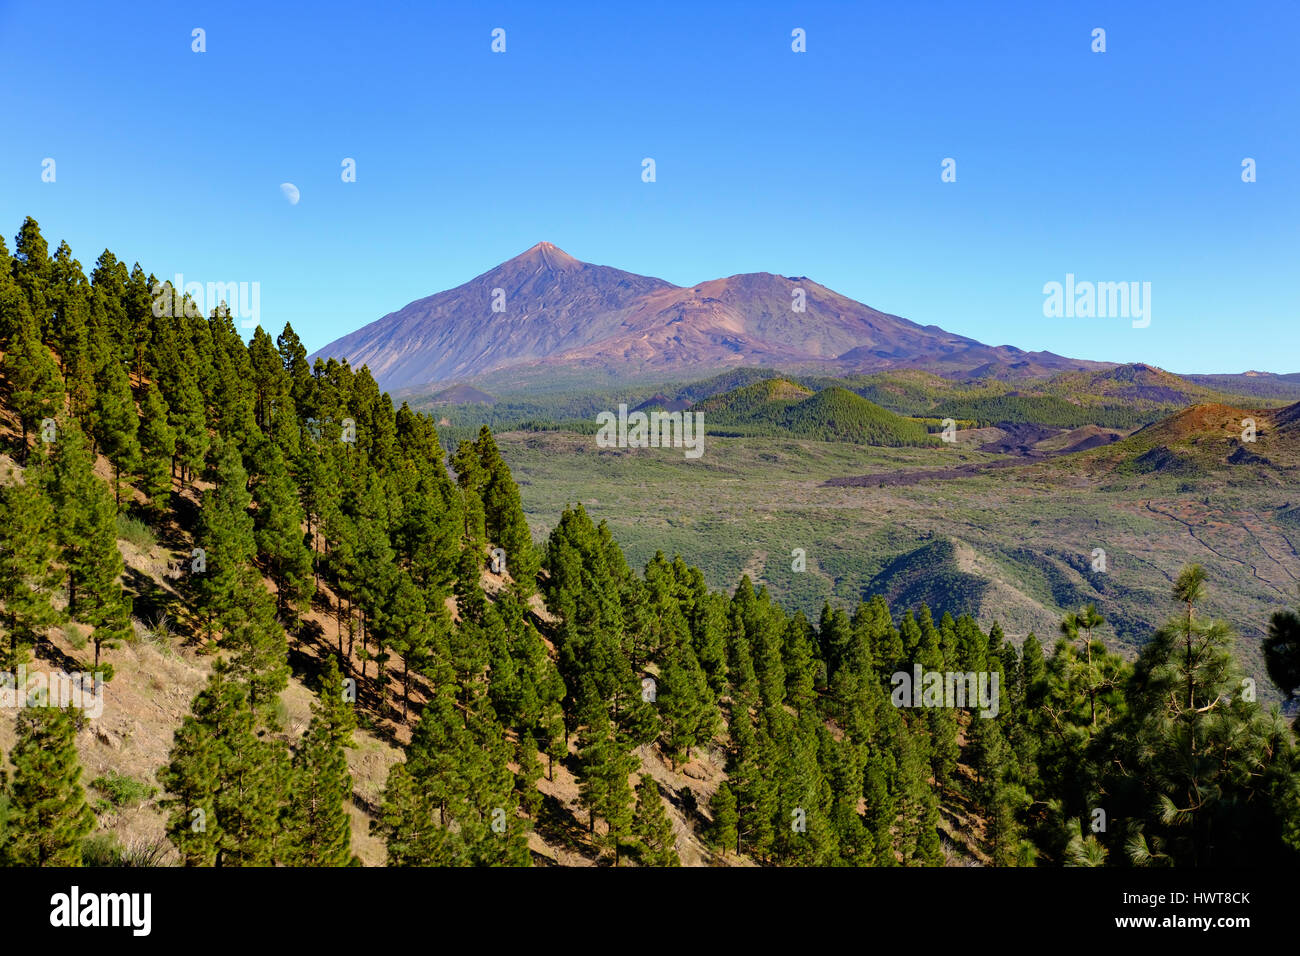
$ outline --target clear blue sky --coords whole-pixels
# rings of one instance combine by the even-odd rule
[[[36,216],[52,246],[65,237],[87,271],[104,246],[164,278],[261,282],[262,324],[274,333],[290,320],[311,350],[416,298],[451,287],[546,239],[579,258],[685,284],[750,270],[807,276],[869,305],[988,342],[1114,361],[1146,361],[1177,371],[1300,370],[1300,3],[788,3],[338,3],[24,2],[0,1],[0,227],[10,245],[24,215]],[[1082,280],[1151,282],[1152,325],[1142,330],[1123,319],[1044,318],[1042,286],[1071,272]],[[299,186],[302,202],[291,207],[278,190],[286,180]],[[340,182],[342,158],[357,159],[357,183]],[[808,53],[790,52],[792,28],[806,29]],[[957,183],[939,182],[944,157],[957,159]],[[1090,52],[1092,28],[1107,30],[1107,53]],[[492,28],[506,29],[507,53],[490,52]],[[656,158],[657,183],[641,182],[641,159]],[[1258,182],[1241,182],[1242,158],[1257,160]],[[191,53],[192,28],[206,29],[207,53]],[[41,183],[43,158],[56,159],[57,182]]]

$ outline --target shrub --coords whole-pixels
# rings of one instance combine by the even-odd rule
[[[106,775],[95,778],[91,783],[91,787],[104,795],[113,807],[136,807],[152,798],[157,794],[157,788],[127,775],[121,774],[116,771],[111,771]]]
[[[151,528],[144,522],[137,518],[122,514],[118,514],[116,522],[116,533],[118,538],[127,541],[141,551],[147,551],[156,546],[156,538]]]

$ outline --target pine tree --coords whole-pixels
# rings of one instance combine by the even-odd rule
[[[425,790],[414,778],[405,762],[399,762],[390,769],[382,797],[378,819],[372,822],[371,830],[385,840],[388,866],[445,866],[451,862],[448,832],[438,819],[438,809]]]
[[[893,739],[895,761],[898,768],[898,848],[904,865],[913,866],[939,865],[942,861],[938,830],[939,813],[936,797],[929,783],[930,769],[927,740],[919,719],[913,723],[905,722],[907,728]]]
[[[425,594],[426,601],[432,603],[450,594],[458,558],[463,530],[460,496],[456,487],[446,476],[440,460],[426,462],[420,466],[410,465],[403,472],[405,487],[398,496],[405,506],[393,530],[393,541],[401,561]]]
[[[957,763],[959,752],[957,740],[958,724],[956,710],[945,706],[927,708],[922,712],[929,735],[929,756],[936,787],[940,792],[950,788]],[[916,649],[917,659],[925,672],[943,672],[947,667],[941,644],[941,632],[934,626],[930,610],[923,604],[917,622],[921,634]],[[955,629],[948,620],[955,639]],[[954,643],[952,653],[957,651]]]
[[[172,469],[177,446],[176,432],[169,423],[169,410],[156,385],[148,384],[145,389],[138,435],[141,452],[141,489],[155,515],[163,515],[168,508],[172,486]]]
[[[41,233],[38,223],[30,217],[26,217],[15,240],[15,250],[12,262],[12,273],[15,283],[25,296],[30,312],[37,324],[42,341],[52,341],[53,314],[48,304],[48,294],[54,279],[52,264],[48,254],[48,245]]]
[[[53,262],[54,281],[48,298],[53,311],[52,344],[57,350],[68,398],[68,410],[80,420],[87,423],[94,400],[94,366],[90,339],[91,289],[79,263],[65,243],[61,243]]]
[[[451,865],[526,865],[528,861],[526,826],[519,816],[514,795],[517,780],[506,765],[512,754],[503,729],[481,702],[462,713],[447,688],[442,687],[425,707],[407,750],[406,773],[419,789],[420,798],[413,802],[400,787],[393,792],[393,820],[385,824],[391,855],[394,844],[409,841],[403,831],[422,832],[425,809],[436,811],[436,824],[447,829],[446,837],[433,842]],[[390,790],[395,779],[390,771]]]
[[[545,751],[548,758],[547,776],[549,780],[554,781],[554,765],[556,760],[563,760],[568,753],[568,736],[561,705],[558,699],[549,703],[543,711],[542,724],[545,735]]]
[[[285,413],[292,415],[294,408],[289,387],[289,381],[282,357],[275,347],[268,333],[259,326],[254,331],[252,340],[248,343],[247,352],[253,387],[254,412],[256,420],[263,433],[277,441],[290,439],[283,426],[286,422]]]
[[[55,543],[54,510],[35,483],[0,484],[0,571],[0,615],[8,640],[0,644],[0,671],[10,672],[26,659],[26,651],[35,644],[43,630],[60,618],[50,599],[61,575],[52,567],[58,550]]]
[[[494,640],[504,637],[504,625],[494,608],[486,599],[478,584],[465,581],[476,559],[467,551],[462,553],[462,576],[457,585],[457,603],[462,617],[460,625],[452,629],[448,641],[446,663],[453,674],[460,696],[460,704],[468,714],[489,691],[489,673],[491,665],[491,647]]]
[[[217,433],[226,442],[233,442],[242,447],[252,445],[249,437],[257,426],[255,410],[255,389],[249,357],[240,335],[234,325],[228,308],[213,308],[205,325],[210,347],[210,385],[203,389]]]
[[[542,795],[536,786],[542,774],[542,770],[538,755],[537,743],[531,734],[525,734],[519,741],[517,762],[519,769],[516,775],[517,786],[520,796],[520,802],[527,814],[534,820],[542,805]]]
[[[242,697],[242,688],[227,678],[225,670],[215,670],[206,688],[194,700],[191,716],[186,716],[175,733],[168,764],[158,771],[157,778],[167,794],[160,801],[160,806],[169,811],[166,827],[167,836],[177,850],[183,866],[211,866],[215,861],[222,834],[215,810],[215,803],[221,770],[223,743],[218,735],[226,732]],[[225,667],[219,660],[218,668]]]
[[[173,471],[180,480],[183,487],[201,472],[209,444],[205,404],[197,379],[198,358],[191,341],[180,322],[163,316],[155,332],[152,359],[158,384],[168,410],[168,422],[175,436]]]
[[[769,708],[784,704],[786,677],[781,656],[782,635],[786,626],[783,613],[772,604],[765,588],[755,592],[747,574],[742,579],[732,599],[733,630],[742,631],[751,652],[761,703]]]
[[[475,749],[467,723],[467,716],[459,712],[447,689],[437,693],[424,707],[408,748],[407,766],[439,812],[439,824],[445,825],[471,800],[468,778],[473,776],[482,757]]]
[[[786,865],[829,865],[837,861],[838,851],[830,822],[833,795],[817,756],[824,745],[828,752],[834,741],[826,731],[824,723],[814,714],[806,713],[799,719],[783,708],[769,708],[761,715],[774,751],[770,772],[775,788],[774,840],[770,856]],[[819,731],[827,734],[825,741],[819,739]]]
[[[1095,647],[1091,632],[1106,622],[1095,606],[1090,604],[1076,613],[1067,613],[1060,626],[1061,632],[1069,641],[1080,640],[1083,652],[1082,675],[1089,703],[1089,733],[1095,732],[1098,718],[1098,693],[1116,687],[1116,682],[1104,670],[1104,654],[1094,663],[1094,650],[1100,651],[1105,649]]]
[[[115,647],[119,641],[130,635],[131,600],[121,585],[124,563],[116,541],[116,506],[108,490],[93,473],[91,458],[79,429],[70,421],[59,431],[53,454],[42,469],[41,482],[54,508],[56,534],[68,580],[68,615],[92,627],[96,668],[103,649]]]
[[[35,472],[37,480],[49,501],[58,519],[55,523],[56,537],[68,582],[69,611],[75,610],[77,595],[77,567],[87,546],[85,540],[89,503],[97,494],[98,480],[93,472],[93,461],[81,431],[73,421],[59,424],[56,430],[57,440],[49,457]]]
[[[330,483],[322,487],[320,529],[327,553],[326,573],[336,594],[335,618],[338,653],[346,668],[352,655],[354,628],[353,605],[356,601],[361,573],[357,563],[357,525],[329,496],[329,492],[336,487],[337,476],[327,471],[331,476]],[[343,637],[345,618],[347,623],[347,644],[345,649]]]
[[[658,867],[671,867],[680,866],[681,862],[675,848],[675,836],[671,822],[668,818],[658,786],[649,774],[642,774],[636,790],[636,803],[632,826],[632,830],[638,842],[638,854],[644,865]]]
[[[1017,680],[1020,686],[1020,690],[1026,709],[1035,709],[1041,701],[1043,692],[1043,685],[1046,678],[1046,666],[1041,644],[1032,632],[1026,636],[1021,649],[1020,668],[1017,674]]]
[[[1014,818],[1021,793],[1010,781],[1015,771],[1015,758],[1001,730],[1002,714],[997,718],[973,717],[968,733],[968,747],[975,776],[974,796],[986,820],[986,831],[994,863],[998,866],[1016,865],[1019,859],[1019,829]]]
[[[877,849],[875,836],[859,808],[866,791],[865,782],[866,748],[855,745],[851,741],[830,739],[819,742],[824,749],[823,767],[832,795],[827,821],[838,849],[839,860],[847,865],[870,866],[875,864]]]
[[[473,442],[463,441],[450,461],[463,497],[463,532],[462,537],[464,549],[473,555],[478,567],[482,567],[484,547],[487,541],[486,520],[484,505],[480,489],[487,480]]]
[[[803,613],[799,611],[789,623],[782,638],[782,659],[786,680],[785,697],[798,711],[815,707],[818,681],[822,669],[821,662],[817,659],[814,634]],[[853,646],[862,648],[864,659],[861,665],[856,663],[852,665],[865,675],[870,668],[869,650],[866,646],[859,627],[855,626]]]
[[[736,853],[748,852],[761,860],[769,854],[775,838],[775,822],[779,812],[778,797],[771,769],[772,744],[761,727],[755,727],[747,713],[733,709],[731,721],[731,747],[726,767],[728,782],[736,803],[737,833]]]
[[[1139,657],[1127,687],[1128,714],[1114,728],[1111,743],[1120,759],[1111,761],[1111,788],[1121,803],[1114,816],[1129,822],[1121,831],[1129,858],[1138,865],[1162,862],[1178,865],[1257,865],[1266,862],[1295,864],[1300,847],[1286,845],[1283,834],[1294,811],[1295,745],[1277,713],[1264,714],[1250,695],[1242,693],[1243,683],[1232,653],[1232,634],[1223,622],[1198,618],[1196,611],[1205,598],[1204,569],[1192,564],[1181,572],[1172,590],[1182,610],[1157,632]]]
[[[15,264],[1,235],[0,238],[0,344],[7,344],[15,331],[19,308],[26,305],[26,297],[13,278],[12,273]]]
[[[96,261],[91,277],[93,298],[92,302],[98,328],[116,363],[125,369],[133,359],[133,349],[130,319],[127,308],[129,274],[124,263],[118,260],[112,252],[106,249]]]
[[[727,686],[727,600],[723,595],[713,594],[708,591],[702,574],[697,568],[687,568],[681,558],[674,560],[675,571],[689,594],[688,618],[691,631],[691,643],[697,659],[704,671],[710,688],[716,699],[723,695]]]
[[[403,657],[403,720],[409,708],[410,662],[423,660],[431,635],[432,620],[419,590],[405,572],[395,569],[387,577],[388,591],[375,606],[370,619],[370,630],[377,644],[377,659],[379,663],[380,707],[387,701],[387,662],[390,649],[401,653]]]
[[[121,580],[125,565],[116,544],[115,516],[112,503],[105,493],[91,510],[92,519],[88,550],[81,557],[88,559],[82,563],[78,583],[77,619],[93,628],[91,638],[95,648],[94,665],[98,669],[103,650],[116,648],[132,634],[131,617],[132,601],[123,588]]]
[[[288,652],[286,635],[276,616],[274,600],[266,590],[255,568],[243,567],[234,579],[234,589],[239,601],[226,610],[220,621],[222,629],[221,647],[231,652],[231,674],[247,683],[251,708],[270,723],[274,724],[277,695],[287,686],[289,669],[287,659]]]
[[[402,659],[402,720],[407,720],[410,712],[412,680],[415,675],[429,670],[432,659],[441,647],[445,647],[452,627],[451,618],[445,604],[438,602],[430,608],[405,574],[398,579],[398,589],[394,597],[394,614],[385,618],[384,625],[389,632],[385,638]]]
[[[146,276],[138,261],[132,268],[125,290],[124,303],[129,328],[133,362],[137,380],[143,380],[145,369],[145,357],[152,347],[155,322],[153,307],[152,288],[157,284],[154,276]]]
[[[385,602],[397,586],[395,556],[388,533],[388,518],[387,503],[378,481],[371,480],[360,501],[356,524],[356,537],[350,567],[355,598],[362,612],[362,648],[366,652],[376,615],[382,615]],[[384,665],[381,649],[380,667]],[[363,659],[363,677],[365,674],[365,663]]]
[[[279,828],[280,802],[278,762],[284,755],[281,745],[258,739],[246,688],[234,679],[228,665],[218,659],[205,689],[196,696],[191,712],[176,733],[168,763],[159,771],[158,779],[169,795],[162,803],[170,811],[166,830],[186,865],[267,865],[273,860],[273,844]]]
[[[75,744],[77,719],[71,709],[40,706],[20,709],[17,719],[16,741],[10,757],[14,767],[8,823],[10,838],[8,845],[0,849],[6,866],[81,866],[81,841],[94,826],[94,815],[87,804],[80,781],[81,769]]]
[[[736,799],[729,783],[724,781],[719,786],[710,802],[711,824],[708,832],[710,843],[716,848],[725,853],[734,847],[739,852],[738,819]]]
[[[210,439],[207,429],[202,397],[193,378],[187,375],[180,382],[169,407],[170,421],[176,435],[176,465],[183,485],[191,482],[201,472],[210,444]]]
[[[1287,698],[1300,695],[1300,605],[1293,609],[1286,609],[1275,612],[1271,617],[1267,637],[1263,646],[1264,659],[1271,679]]]
[[[108,458],[114,469],[114,500],[120,507],[122,476],[133,476],[139,467],[141,454],[137,435],[139,418],[127,373],[117,349],[105,329],[102,318],[99,323],[92,323],[92,347],[95,364],[95,395],[90,414],[91,432],[95,448]]]
[[[300,866],[347,866],[351,861],[351,829],[347,809],[352,793],[352,780],[346,758],[346,748],[355,747],[352,736],[356,723],[352,704],[344,697],[344,684],[335,659],[330,655],[318,699],[312,706],[312,720],[293,757],[292,789],[285,824],[291,840],[290,864]]]
[[[689,760],[692,747],[708,743],[720,728],[720,716],[706,677],[689,644],[683,644],[664,665],[658,687],[657,700],[664,728],[661,739],[674,771],[679,759]]]
[[[534,593],[539,560],[523,511],[519,490],[487,426],[483,426],[474,447],[485,480],[479,491],[482,497],[485,520],[485,529],[488,540],[502,548],[506,552],[507,568],[521,594]]]
[[[315,589],[312,568],[312,556],[304,541],[304,519],[297,491],[279,446],[263,440],[254,455],[260,471],[252,483],[252,498],[257,507],[254,513],[254,540],[276,586],[277,607],[280,612],[293,612],[294,618],[308,607]]]
[[[632,792],[627,779],[635,765],[616,738],[604,704],[591,692],[587,692],[587,703],[583,709],[583,726],[579,732],[578,777],[580,797],[589,814],[589,827],[597,846],[614,850],[614,865],[618,864],[622,839],[626,836],[632,821]],[[595,821],[599,817],[606,822],[606,832],[601,839],[596,837]]]
[[[248,479],[238,452],[232,444],[222,443],[215,448],[214,488],[204,493],[195,542],[204,555],[204,570],[195,576],[195,587],[205,613],[207,629],[210,634],[214,623],[238,608],[242,600],[239,587],[256,553],[254,522],[248,511],[252,499],[247,489]]]
[[[291,395],[297,410],[300,415],[307,406],[312,388],[311,369],[307,361],[307,351],[291,325],[287,323],[276,341],[277,350],[289,380]]]
[[[19,419],[22,435],[21,443],[22,457],[26,459],[29,433],[39,432],[43,420],[52,419],[61,411],[64,385],[52,356],[40,340],[35,323],[25,304],[20,302],[15,334],[5,346],[2,368],[10,388],[10,399]]]

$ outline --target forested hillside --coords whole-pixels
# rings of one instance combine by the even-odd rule
[[[816,622],[787,612],[745,576],[730,594],[710,591],[688,556],[656,555],[641,572],[630,568],[606,524],[579,504],[566,510],[544,541],[534,542],[512,474],[487,427],[446,457],[433,419],[381,394],[368,370],[319,359],[311,366],[293,328],[243,337],[222,308],[203,315],[106,251],[87,278],[65,243],[51,255],[35,221],[25,221],[11,253],[0,244],[0,367],[9,456],[0,469],[0,671],[89,671],[105,676],[104,710],[115,707],[113,664],[148,609],[171,617],[162,643],[203,663],[205,683],[169,728],[170,748],[150,779],[129,784],[165,814],[166,843],[143,855],[106,847],[79,763],[88,714],[28,697],[0,718],[17,722],[0,796],[0,860],[9,865],[142,864],[340,866],[360,863],[349,807],[357,802],[389,865],[520,865],[551,861],[605,865],[1100,865],[1294,863],[1300,858],[1300,761],[1292,728],[1261,705],[1233,655],[1231,625],[1203,617],[1204,576],[1189,566],[1170,593],[1169,618],[1133,663],[1105,650],[1102,617],[1090,606],[1066,617],[1058,634],[1013,645],[1000,630],[867,596],[852,607],[825,606]],[[1001,689],[994,707],[901,699],[897,674],[978,674]],[[347,757],[363,726],[401,749],[373,801],[360,798]],[[1271,623],[1270,670],[1285,692],[1300,690],[1298,613],[1261,606]],[[133,538],[166,549],[175,600],[122,559]],[[294,681],[317,691],[309,724],[290,734],[283,700]]]

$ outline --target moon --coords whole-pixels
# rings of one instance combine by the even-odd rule
[[[280,190],[290,205],[298,205],[300,198],[300,191],[293,183],[286,182],[279,185]]]

